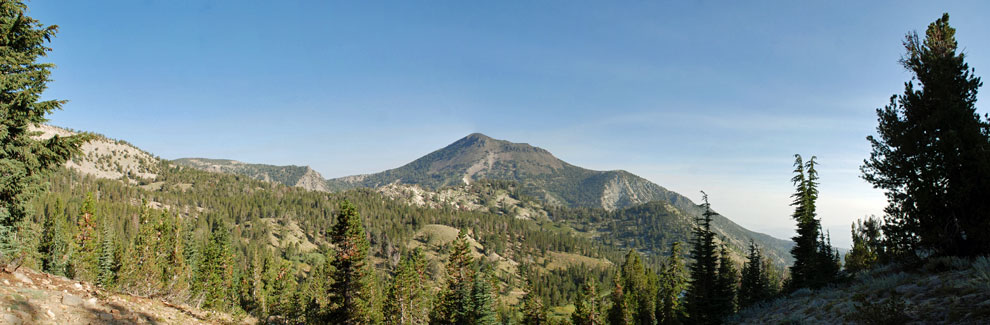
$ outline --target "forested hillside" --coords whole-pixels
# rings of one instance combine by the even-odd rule
[[[685,197],[625,171],[594,171],[571,165],[555,157],[546,150],[526,144],[494,139],[481,134],[472,134],[402,167],[375,174],[354,176],[327,180],[329,188],[338,190],[365,188],[400,197],[408,196],[414,205],[429,201],[445,201],[449,207],[476,210],[480,208],[489,209],[495,194],[469,190],[473,183],[497,184],[512,193],[510,199],[519,202],[520,207],[509,206],[502,209],[544,216],[551,222],[561,222],[587,236],[599,238],[612,247],[635,248],[649,255],[659,255],[674,241],[687,242],[693,222],[702,212],[695,203]],[[770,259],[780,266],[789,263],[791,242],[748,230],[718,214],[712,223],[720,237],[729,242],[736,256],[740,256],[752,239],[766,249]],[[284,171],[304,168],[292,166],[275,166],[196,158],[175,160],[177,164],[209,171],[235,173],[258,179],[271,180],[297,187],[297,179],[283,177]],[[482,201],[486,204],[467,204],[458,201]]]
[[[90,168],[67,168],[53,173],[45,182],[48,190],[32,204],[39,214],[29,219],[25,247],[49,247],[32,253],[27,265],[141,296],[161,296],[174,302],[227,311],[242,310],[262,319],[306,318],[306,301],[318,298],[312,283],[315,272],[334,258],[332,234],[341,203],[353,204],[367,234],[369,261],[375,277],[382,280],[396,276],[402,257],[417,249],[422,250],[428,288],[441,290],[450,248],[460,230],[466,230],[466,240],[472,243],[471,255],[492,275],[493,308],[510,320],[527,291],[563,317],[581,293],[580,284],[592,280],[603,290],[614,282],[614,269],[630,249],[641,252],[645,266],[660,269],[674,242],[689,243],[695,219],[668,203],[654,202],[611,211],[600,208],[571,208],[548,205],[526,194],[518,182],[478,179],[470,183],[431,190],[414,185],[390,185],[375,189],[356,189],[333,193],[308,190],[220,170],[209,172],[159,159],[144,161],[141,168],[154,172],[121,179],[106,177],[126,156],[98,156],[96,165],[85,147],[77,162]],[[760,240],[736,230],[727,219],[715,228],[727,242],[733,260],[741,266],[749,239]],[[207,272],[229,272],[230,291],[218,294],[208,291]],[[787,255],[767,249],[768,257],[778,266],[783,264]],[[124,262],[145,259],[138,266]],[[280,282],[292,274],[290,284]],[[210,253],[220,248],[226,254]]]

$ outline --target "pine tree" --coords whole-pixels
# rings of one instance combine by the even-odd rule
[[[763,256],[756,244],[751,240],[749,248],[748,260],[743,268],[738,298],[740,308],[745,308],[766,300],[770,298],[775,294],[770,276],[769,263]]]
[[[691,279],[685,294],[685,309],[688,323],[697,324],[717,324],[721,322],[719,311],[715,309],[718,305],[716,301],[716,290],[718,279],[718,257],[716,253],[715,235],[711,228],[712,217],[716,215],[711,209],[707,196],[702,192],[704,202],[701,207],[705,210],[694,229],[694,235],[692,239],[692,249],[690,254],[694,262],[690,267]]]
[[[797,191],[792,195],[793,201],[791,205],[796,208],[792,216],[797,222],[797,236],[793,237],[795,245],[790,251],[796,262],[790,267],[791,275],[789,286],[791,291],[801,288],[819,288],[834,281],[838,275],[836,252],[825,239],[821,229],[820,222],[817,218],[816,203],[818,196],[818,175],[815,167],[817,163],[814,156],[805,163],[799,155],[795,155],[795,175],[792,179]]]
[[[656,307],[655,303],[657,288],[655,277],[655,273],[645,267],[639,254],[635,250],[631,250],[626,254],[626,259],[622,266],[622,275],[623,287],[626,293],[625,296],[627,306],[632,314],[634,323],[642,325],[652,325],[656,323],[655,315]]]
[[[331,286],[331,307],[330,318],[341,324],[367,324],[380,322],[381,313],[376,301],[375,283],[373,271],[367,260],[369,243],[356,207],[344,200],[340,205],[331,237],[336,250],[336,257],[333,261],[333,282]]]
[[[465,324],[469,322],[470,314],[474,309],[471,294],[475,274],[474,263],[471,253],[471,248],[467,240],[467,233],[463,228],[455,240],[449,244],[451,250],[446,267],[447,274],[446,285],[440,293],[439,299],[431,312],[430,324]]]
[[[797,222],[797,236],[793,237],[796,246],[791,248],[791,253],[795,260],[794,264],[790,267],[791,273],[790,284],[793,289],[812,286],[814,281],[813,274],[816,268],[819,231],[819,226],[815,216],[815,193],[813,189],[816,184],[813,180],[816,175],[806,175],[806,165],[800,155],[795,155],[795,168],[792,182],[796,188],[796,192],[792,195],[793,201],[791,205],[796,208],[792,216]],[[808,163],[812,165],[816,157],[812,157]]]
[[[17,233],[20,223],[31,211],[29,202],[40,189],[41,181],[48,173],[79,152],[80,145],[92,136],[85,134],[67,137],[55,136],[46,140],[36,140],[31,137],[40,133],[29,130],[32,126],[47,122],[46,115],[60,108],[66,102],[62,100],[41,100],[42,93],[47,87],[54,64],[37,62],[52,50],[45,45],[56,35],[58,26],[45,26],[27,15],[27,6],[21,1],[0,1],[0,26],[4,26],[0,34],[0,75],[4,76],[0,87],[0,142],[0,214],[0,264],[13,260],[22,248]]]
[[[42,230],[42,237],[38,249],[41,259],[42,271],[57,275],[66,275],[67,259],[68,247],[63,232],[64,206],[60,198],[58,199],[53,207],[46,212]]]
[[[983,83],[965,61],[965,54],[957,52],[956,30],[949,25],[949,14],[944,15],[929,25],[922,41],[916,32],[908,34],[904,43],[907,53],[899,62],[914,75],[905,85],[904,94],[891,97],[889,105],[877,110],[878,120],[877,137],[869,136],[873,151],[861,168],[863,178],[885,192],[888,201],[883,231],[890,243],[891,253],[902,256],[914,256],[920,251],[946,255],[977,255],[990,253],[990,200],[986,199],[986,191],[990,186],[990,115],[983,119],[976,111],[977,92]]]
[[[858,220],[852,224],[851,235],[852,235],[853,245],[849,252],[844,257],[846,272],[854,273],[872,268],[880,259],[883,254],[883,250],[880,226],[881,221],[874,217],[868,217],[864,220]]]
[[[839,278],[839,272],[842,268],[838,251],[831,246],[830,234],[827,232],[820,232],[818,255],[819,260],[816,275],[820,282],[820,286],[824,286],[835,281]]]
[[[249,263],[246,276],[242,278],[240,297],[240,304],[242,308],[264,322],[267,317],[267,303],[264,296],[264,259],[260,248],[254,247],[251,251],[248,259]],[[317,273],[319,266],[313,266],[313,274]]]
[[[144,208],[137,218],[137,234],[133,235],[123,250],[122,256],[117,260],[117,289],[129,293],[142,296],[185,296],[188,292],[192,274],[184,255],[185,245],[181,239],[184,235],[176,217],[166,211],[158,213],[154,212],[149,208]]]
[[[73,267],[76,278],[88,281],[97,282],[99,275],[99,261],[100,243],[98,239],[98,231],[97,222],[98,218],[95,208],[95,200],[92,192],[89,192],[81,207],[79,216],[77,219],[77,233],[75,237],[73,250],[76,258]]]
[[[233,260],[229,227],[218,222],[212,227],[209,240],[202,252],[196,277],[197,291],[203,295],[203,307],[225,311],[233,307],[234,279],[234,273]]]
[[[184,295],[189,288],[191,273],[187,261],[183,252],[185,248],[182,239],[184,230],[177,216],[166,211],[160,214],[159,221],[155,227],[158,237],[156,244],[156,263],[160,271],[160,282],[162,285],[163,294],[170,295]]]
[[[722,319],[734,313],[736,309],[736,296],[737,290],[738,274],[729,256],[727,247],[723,244],[719,254],[719,265],[715,290],[715,304],[714,309],[717,313],[717,319]]]
[[[469,318],[469,324],[476,325],[493,325],[498,324],[497,315],[494,308],[495,300],[492,290],[491,282],[489,278],[491,274],[487,272],[477,272],[472,287],[472,304],[473,310]]]
[[[334,265],[334,261],[335,257],[332,250],[327,250],[324,255],[324,260],[322,264],[317,265],[306,280],[304,287],[306,293],[304,299],[304,313],[307,320],[313,323],[322,321],[327,322],[330,318],[330,298],[333,278],[329,275],[335,274]]]
[[[546,306],[535,290],[530,279],[531,275],[524,271],[520,271],[525,281],[524,289],[525,293],[520,301],[521,310],[523,317],[521,324],[530,325],[541,325],[548,324],[548,310]]]
[[[103,219],[102,231],[99,260],[99,272],[98,281],[99,285],[105,288],[109,288],[113,286],[116,280],[117,262],[115,255],[115,249],[113,233],[109,224],[106,218]]]
[[[413,251],[405,255],[399,263],[398,269],[388,293],[384,310],[386,324],[427,324],[430,302],[426,285],[429,278],[426,265],[426,258],[421,248],[417,248]]]
[[[593,278],[589,278],[584,281],[582,288],[577,297],[577,299],[574,303],[575,309],[571,316],[571,320],[574,325],[600,325],[604,324],[604,320],[599,313],[599,301],[597,289],[595,282]]]
[[[680,246],[680,242],[674,242],[671,247],[670,255],[665,262],[660,277],[660,284],[657,299],[657,317],[658,324],[681,324],[685,318],[681,297],[687,285],[688,277]]]
[[[157,248],[153,243],[158,240],[153,227],[153,217],[150,210],[145,203],[143,210],[138,217],[138,232],[132,239],[126,250],[124,259],[128,262],[122,264],[119,277],[121,281],[120,290],[130,293],[145,296],[149,296],[159,293],[163,284],[159,281],[162,277],[161,269],[156,260]]]
[[[264,301],[266,302],[268,314],[281,316],[288,319],[292,319],[297,310],[297,306],[295,294],[298,286],[294,264],[290,261],[285,260],[275,257],[269,257],[266,262],[263,279],[264,279]]]
[[[608,313],[608,323],[612,325],[626,325],[633,324],[633,316],[627,303],[627,299],[622,284],[622,279],[618,273],[613,281],[614,285],[610,298],[611,302],[611,306]]]

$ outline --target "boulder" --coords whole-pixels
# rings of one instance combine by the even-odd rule
[[[4,314],[1,319],[2,319],[5,324],[19,325],[23,323],[21,319],[15,315],[11,314]]]
[[[63,305],[70,306],[77,306],[82,305],[83,301],[80,297],[70,294],[66,294],[68,293],[62,295],[62,299],[61,301]]]

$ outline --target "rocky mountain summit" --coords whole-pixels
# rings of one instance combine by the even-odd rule
[[[329,187],[334,190],[343,190],[353,188],[375,188],[393,183],[416,185],[435,190],[447,186],[466,184],[482,179],[508,180],[521,183],[523,192],[551,205],[574,207],[593,207],[613,210],[658,200],[669,202],[677,206],[692,205],[686,198],[638,176],[622,170],[606,171],[596,171],[575,166],[557,158],[547,150],[524,143],[516,143],[495,139],[479,133],[474,133],[403,166],[379,173],[338,178],[328,180]]]

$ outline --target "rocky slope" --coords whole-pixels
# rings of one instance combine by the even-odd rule
[[[95,139],[83,145],[81,149],[83,154],[76,157],[66,163],[66,167],[80,172],[80,173],[106,179],[125,179],[134,184],[156,178],[160,167],[160,160],[152,155],[124,141],[111,139],[106,137],[97,135]],[[66,136],[76,134],[77,132],[50,125],[38,125],[31,130],[39,133],[34,138],[41,139],[46,139],[55,135]]]
[[[197,158],[183,158],[174,160],[173,164],[214,172],[244,175],[256,179],[269,182],[274,182],[302,188],[313,191],[330,191],[323,176],[308,166],[280,166],[260,164],[253,164],[232,160]]]
[[[237,323],[254,324],[256,320],[248,318],[235,319],[225,314],[200,310],[194,307],[174,305],[158,299],[139,297],[105,291],[88,283],[72,280],[62,277],[33,271],[26,268],[21,268],[11,273],[0,271],[0,324],[18,325],[23,324],[208,324]]]
[[[930,260],[921,265],[888,265],[869,272],[858,274],[848,281],[818,290],[802,289],[779,299],[740,311],[728,323],[751,324],[840,324],[844,323],[863,324],[990,324],[990,259],[983,257],[972,259],[942,257]]]
[[[374,190],[384,196],[412,205],[439,209],[450,208],[465,211],[484,211],[507,215],[520,219],[547,221],[569,227],[583,236],[604,239],[624,247],[635,247],[644,252],[655,254],[665,253],[671,242],[678,241],[684,243],[690,241],[691,231],[694,224],[694,216],[666,202],[656,201],[611,211],[600,209],[584,210],[554,209],[520,194],[511,183],[501,183],[508,188],[499,188],[484,180],[467,185],[447,186],[434,191],[417,185],[391,184],[379,187]],[[790,242],[780,240],[767,235],[750,231],[717,214],[714,218],[713,227],[721,239],[730,244],[731,252],[737,261],[744,261],[743,254],[751,238],[762,248],[768,259],[781,266],[791,263]]]

